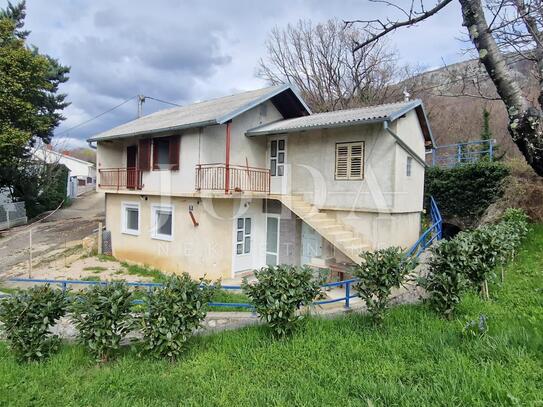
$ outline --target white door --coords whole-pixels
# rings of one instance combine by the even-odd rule
[[[302,224],[302,241],[301,264],[303,265],[311,263],[311,259],[315,257],[320,257],[322,254],[322,237],[312,228],[304,222]]]
[[[274,194],[288,194],[288,186],[289,178],[287,160],[287,139],[283,137],[281,138],[270,138],[268,149],[269,153],[269,164],[271,179],[270,191]]]
[[[279,245],[279,216],[268,215],[267,220],[266,237],[266,264],[272,266],[278,265]]]

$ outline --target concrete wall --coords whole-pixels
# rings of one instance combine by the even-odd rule
[[[295,133],[281,136],[287,139],[287,156],[290,189],[293,194],[303,194],[306,200],[313,203],[319,208],[364,211],[395,212],[415,212],[423,210],[424,167],[413,158],[411,176],[406,176],[406,166],[408,154],[384,128],[381,124],[375,124]],[[335,155],[336,143],[364,141],[364,180],[335,180]],[[424,139],[415,111],[394,122],[391,129],[413,149],[420,157],[424,157]]]
[[[114,256],[121,260],[127,260],[155,267],[166,272],[177,273],[186,271],[194,277],[199,277],[205,274],[212,279],[231,277],[232,253],[233,248],[232,237],[233,200],[225,199],[217,199],[171,198],[150,196],[145,200],[133,195],[106,194],[106,228],[111,231]],[[174,205],[173,241],[158,240],[151,237],[151,207],[154,204]],[[132,202],[140,204],[140,231],[138,236],[122,233],[122,202]],[[193,213],[199,224],[196,228],[190,219],[188,209],[189,205],[193,206]]]
[[[412,165],[411,176],[406,175],[407,160],[409,155],[405,150],[398,145],[395,146],[395,160],[396,164],[394,185],[395,193],[393,212],[413,212],[422,211],[423,206],[424,180],[425,169],[423,165],[413,158]],[[422,131],[415,111],[411,111],[403,118],[394,123],[392,128],[400,138],[408,144],[420,158],[424,160],[425,152],[424,138],[422,136]]]
[[[391,246],[399,246],[406,249],[411,247],[416,241],[420,234],[420,226],[421,216],[420,212],[406,213],[395,213],[389,214],[383,213],[340,211],[324,211],[335,216],[360,236],[364,242],[370,245],[372,249],[376,249],[385,248]]]
[[[393,138],[385,134],[381,125],[367,125],[363,126],[311,131],[300,133],[293,133],[288,136],[288,150],[287,155],[290,168],[292,194],[303,194],[306,200],[313,203],[320,208],[366,210],[389,210],[393,207],[394,185],[395,142]],[[364,180],[335,180],[335,155],[336,143],[364,141],[365,145],[364,174]]]

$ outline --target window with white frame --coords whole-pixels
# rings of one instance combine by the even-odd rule
[[[413,158],[410,156],[407,157],[406,166],[406,176],[410,177],[412,172],[412,164]]]
[[[364,177],[364,142],[360,141],[361,142],[337,143],[336,147],[335,179],[340,180],[362,180]]]
[[[239,255],[246,254],[250,253],[251,247],[251,234],[252,222],[251,218],[237,218],[236,241],[236,254]]]
[[[270,143],[270,176],[284,176],[284,170],[286,150],[286,142],[284,138],[279,140],[272,140]]]
[[[152,205],[152,237],[156,239],[167,240],[172,240],[173,236],[173,227],[174,221],[173,206],[165,205]]]
[[[121,222],[122,220],[122,232],[126,234],[138,235],[140,228],[140,208],[139,203],[133,203],[124,202],[122,205]]]

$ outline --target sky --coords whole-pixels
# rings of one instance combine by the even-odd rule
[[[310,19],[315,23],[335,18],[342,20],[369,19],[399,16],[393,8],[366,0],[321,1],[299,0],[254,1],[246,0],[185,1],[163,0],[144,1],[139,0],[27,0],[26,29],[30,30],[29,42],[71,68],[70,79],[61,89],[72,104],[63,112],[66,119],[56,131],[56,143],[71,146],[85,146],[84,140],[92,135],[134,119],[138,113],[135,99],[77,129],[69,129],[121,103],[128,98],[141,94],[183,105],[193,102],[266,86],[265,82],[255,76],[258,60],[265,55],[265,40],[274,26],[283,27],[300,19]],[[454,1],[439,14],[415,27],[404,29],[390,36],[389,41],[396,49],[401,62],[430,69],[465,59],[461,50],[465,45],[459,40],[464,34],[459,5]],[[171,106],[147,99],[144,106],[144,114]],[[8,1],[0,0],[0,6],[4,8]],[[435,0],[426,0],[427,5],[435,4]],[[397,0],[400,4],[409,0]]]

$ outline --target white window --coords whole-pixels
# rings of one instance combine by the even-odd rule
[[[408,156],[407,158],[406,167],[406,176],[410,177],[412,172],[412,157]]]
[[[252,222],[251,218],[237,218],[236,243],[236,254],[239,255],[246,254],[250,253],[251,247],[251,234]]]
[[[152,205],[152,217],[151,221],[152,227],[152,237],[156,239],[172,241],[173,235],[174,215],[173,206],[165,205]]]
[[[284,138],[279,140],[272,140],[270,144],[270,172],[271,176],[284,176],[284,166],[286,162],[286,142]]]
[[[140,227],[140,208],[139,203],[123,202],[122,205],[121,221],[122,223],[122,233],[134,235],[139,235]]]
[[[362,180],[364,177],[364,142],[353,142],[349,143],[336,143],[336,159],[335,178],[338,180]]]

